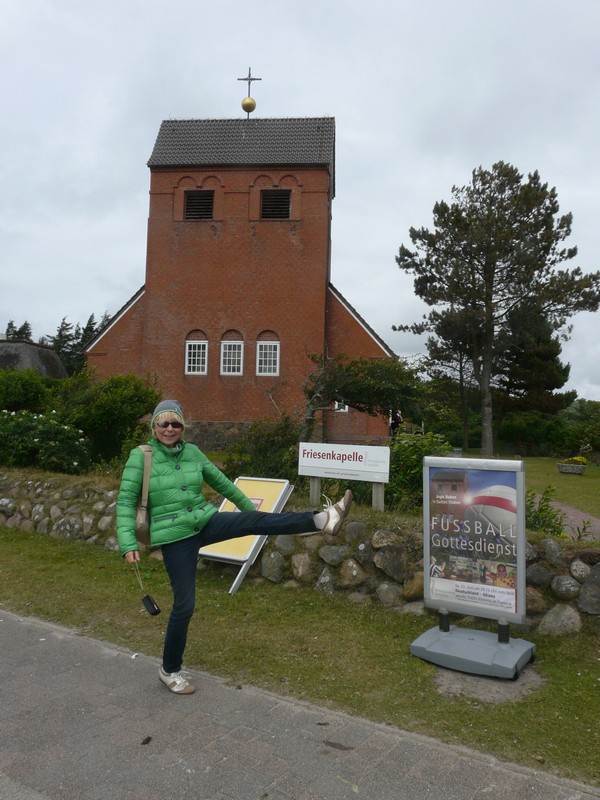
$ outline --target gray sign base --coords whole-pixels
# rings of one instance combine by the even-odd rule
[[[449,631],[443,631],[438,627],[432,628],[421,635],[410,646],[411,654],[437,665],[463,672],[515,680],[521,671],[535,656],[535,645],[522,639],[509,638],[507,643],[501,643],[495,633],[459,628],[451,625]]]

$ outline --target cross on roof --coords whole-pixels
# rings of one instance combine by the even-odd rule
[[[263,79],[262,78],[251,77],[251,69],[249,66],[248,76],[236,79],[242,81],[247,81],[248,83],[248,96],[250,96],[251,92],[251,82],[255,81],[259,81]]]

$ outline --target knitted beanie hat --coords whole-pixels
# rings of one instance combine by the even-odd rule
[[[156,417],[162,413],[169,412],[177,416],[183,424],[184,418],[182,409],[177,400],[163,400],[157,405],[152,414],[151,427],[153,428]]]

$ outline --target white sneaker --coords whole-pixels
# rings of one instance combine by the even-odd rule
[[[327,520],[322,532],[327,534],[336,535],[339,531],[351,508],[353,496],[351,490],[346,490],[344,497],[332,506],[330,499],[327,499],[328,504],[325,508],[327,515]]]
[[[189,674],[180,670],[180,671],[169,673],[165,672],[161,664],[159,668],[159,679],[174,693],[187,695],[195,692],[195,687],[188,682]]]

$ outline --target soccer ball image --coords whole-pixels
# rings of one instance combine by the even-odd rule
[[[479,493],[471,498],[465,510],[464,517],[465,531],[472,535],[477,535],[514,538],[516,536],[517,516],[516,502],[517,498],[516,489],[505,485],[494,485],[485,488]]]

